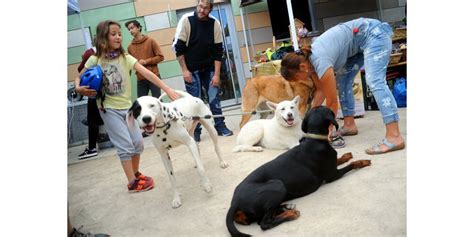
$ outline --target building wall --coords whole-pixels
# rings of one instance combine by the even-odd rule
[[[343,22],[360,17],[366,17],[378,19],[388,22],[395,22],[403,20],[406,16],[405,12],[406,0],[332,0],[313,0],[313,7],[315,11],[317,28],[321,33],[333,26],[341,22]],[[379,14],[379,10],[382,9],[380,18]]]
[[[142,32],[157,40],[165,56],[165,61],[158,65],[162,78],[165,82],[184,90],[184,86],[179,65],[174,54],[170,48],[177,24],[176,10],[194,7],[197,0],[141,0],[137,1],[125,0],[79,0],[79,5],[82,10],[81,15],[84,25],[91,37],[95,37],[95,27],[100,21],[111,19],[119,22],[122,26],[123,46],[125,50],[132,38],[124,25],[128,20],[135,19],[142,23],[143,28]],[[359,1],[353,0],[313,0],[317,21],[318,29],[327,29],[340,22],[363,16],[378,18],[378,9],[372,5],[378,0],[363,0]],[[266,0],[244,8],[244,19],[247,33],[251,61],[256,51],[262,51],[272,46],[272,38],[273,34]],[[81,55],[86,49],[85,42],[82,37],[81,25],[78,14],[68,15],[68,82],[72,82],[78,75],[77,68],[81,60]],[[246,78],[250,78],[251,76],[245,44],[243,27],[238,0],[231,0],[232,7],[242,62]],[[406,0],[382,0],[382,13],[384,20],[390,22],[402,20],[405,16],[405,10]],[[132,83],[133,98],[136,98],[136,84]],[[132,80],[136,82],[136,76],[132,75]],[[214,2],[229,2],[223,0]]]

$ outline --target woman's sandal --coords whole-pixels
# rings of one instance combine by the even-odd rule
[[[357,129],[353,130],[346,129],[345,127],[341,127],[338,131],[334,131],[332,134],[332,137],[343,136],[353,136],[358,134],[358,130]]]
[[[398,144],[400,145],[395,145],[384,138],[381,143],[378,144],[373,146],[369,149],[366,149],[365,152],[370,155],[382,154],[393,151],[400,150],[405,148],[405,144],[404,143]],[[389,148],[388,150],[384,151],[381,150],[380,145],[381,145],[383,144]]]
[[[338,136],[331,138],[331,142],[330,143],[333,148],[336,149],[345,147],[345,141],[343,137],[341,136]]]

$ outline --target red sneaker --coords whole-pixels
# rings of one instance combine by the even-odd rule
[[[138,171],[135,174],[136,179],[144,180],[146,181],[150,181],[154,183],[153,179],[150,177],[144,175]]]
[[[128,184],[128,189],[130,193],[136,192],[140,192],[147,191],[153,188],[153,181],[148,181],[141,179],[137,179],[132,183],[134,184]]]

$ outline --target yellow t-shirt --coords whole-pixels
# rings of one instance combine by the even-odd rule
[[[128,109],[132,106],[131,99],[132,94],[131,91],[131,74],[134,64],[138,61],[132,56],[127,54],[111,60],[103,58],[99,60],[98,57],[94,55],[89,58],[85,65],[85,68],[89,68],[98,64],[101,66],[103,72],[102,91],[105,95],[105,98],[103,103],[104,109],[110,108],[113,109]],[[97,103],[100,109],[101,102],[101,98],[97,97]]]

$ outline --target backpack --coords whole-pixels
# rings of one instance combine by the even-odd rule
[[[399,108],[408,106],[407,105],[407,88],[406,79],[403,77],[396,79],[392,90],[392,93],[396,101],[397,105]]]

